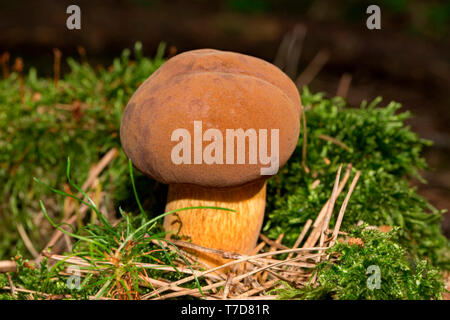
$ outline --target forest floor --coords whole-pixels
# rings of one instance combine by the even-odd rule
[[[89,62],[107,65],[124,47],[132,47],[136,41],[142,41],[146,55],[153,55],[159,43],[165,41],[174,53],[196,48],[209,47],[251,54],[273,62],[283,37],[298,25],[304,26],[305,36],[301,44],[301,54],[297,70],[304,70],[320,51],[328,53],[323,66],[309,85],[314,92],[322,91],[331,96],[335,95],[345,76],[349,84],[346,97],[350,105],[357,106],[365,99],[370,101],[377,96],[382,96],[385,101],[395,100],[403,104],[405,110],[411,110],[416,116],[409,123],[420,136],[434,141],[434,146],[427,149],[425,155],[432,170],[424,175],[428,181],[427,185],[418,185],[421,194],[439,209],[450,208],[450,81],[450,44],[423,37],[418,37],[398,29],[394,23],[384,23],[382,30],[370,32],[364,27],[365,21],[351,23],[336,21],[323,21],[309,17],[282,16],[275,13],[249,14],[219,10],[213,6],[199,7],[194,4],[188,8],[176,2],[170,6],[163,3],[154,6],[144,7],[128,2],[113,6],[91,1],[79,1],[82,8],[83,20],[82,30],[74,32],[65,29],[65,3],[45,0],[38,3],[33,1],[21,1],[22,7],[11,5],[0,10],[0,29],[8,31],[0,33],[0,52],[10,51],[12,61],[17,56],[24,57],[25,67],[33,65],[44,74],[52,74],[52,48],[59,48],[65,57],[77,55],[77,45],[81,45],[85,48]],[[444,233],[450,238],[450,214],[446,213],[443,225]]]

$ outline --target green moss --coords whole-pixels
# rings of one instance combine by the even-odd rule
[[[71,173],[80,184],[88,177],[90,167],[94,164],[109,150],[114,147],[120,149],[119,128],[123,110],[127,102],[139,85],[163,63],[164,46],[162,44],[155,59],[143,58],[141,45],[137,43],[135,47],[134,61],[130,61],[130,50],[126,49],[120,57],[115,59],[111,67],[107,69],[94,67],[86,63],[80,63],[70,57],[67,62],[71,70],[58,83],[56,88],[52,79],[38,77],[37,70],[33,68],[23,77],[24,85],[23,97],[20,88],[19,74],[12,72],[8,78],[0,80],[0,201],[0,260],[16,254],[16,249],[28,255],[27,250],[16,230],[17,223],[21,223],[27,231],[37,250],[43,247],[46,241],[34,224],[31,218],[40,211],[38,199],[58,201],[48,208],[51,215],[58,220],[62,217],[62,206],[63,198],[56,198],[52,192],[34,182],[32,177],[37,177],[49,185],[61,187],[65,180],[66,160],[69,156],[75,165]],[[104,192],[110,195],[107,199],[110,207],[132,195],[129,191],[127,160],[121,151],[99,178]]]
[[[411,187],[408,180],[412,177],[420,178],[419,171],[426,168],[426,162],[421,156],[422,149],[431,143],[420,138],[403,123],[411,115],[407,112],[399,113],[400,104],[392,102],[385,107],[376,107],[382,99],[377,99],[369,105],[364,104],[358,109],[347,108],[341,98],[327,99],[320,94],[312,94],[306,88],[302,95],[303,103],[308,109],[306,113],[308,133],[307,164],[311,173],[306,173],[302,166],[301,136],[296,150],[286,166],[281,169],[277,177],[270,179],[268,186],[268,216],[264,230],[272,238],[276,238],[280,233],[284,233],[287,245],[293,244],[301,229],[307,219],[314,219],[330,195],[339,164],[353,164],[353,173],[357,170],[361,170],[361,176],[348,205],[342,226],[344,230],[361,220],[372,225],[388,225],[401,227],[399,240],[414,256],[427,257],[434,263],[446,269],[450,267],[448,253],[448,240],[442,235],[441,228],[442,211],[435,209]],[[320,138],[321,134],[332,137],[347,145],[347,149]],[[321,180],[319,186],[313,189],[311,184],[317,179]],[[345,196],[341,195],[335,203],[340,206]],[[324,158],[330,159],[331,164],[325,163]]]
[[[330,195],[338,165],[353,163],[352,171],[361,170],[361,176],[346,210],[342,230],[350,230],[360,219],[371,225],[390,225],[399,227],[395,240],[386,239],[386,248],[393,250],[401,246],[417,264],[417,269],[431,270],[429,263],[440,268],[449,269],[448,240],[442,235],[440,227],[442,212],[434,208],[411,187],[409,181],[413,177],[420,179],[420,171],[427,168],[420,152],[431,143],[420,138],[403,123],[411,116],[406,112],[400,112],[400,104],[393,102],[381,107],[379,98],[370,104],[365,103],[359,108],[349,108],[341,98],[328,99],[321,94],[313,94],[304,88],[302,95],[308,125],[308,144],[306,160],[310,172],[306,173],[302,165],[302,133],[293,156],[277,176],[269,180],[268,187],[266,218],[263,232],[273,239],[284,232],[284,245],[292,245],[307,219],[314,219]],[[27,258],[27,251],[16,231],[17,224],[22,223],[38,251],[46,243],[31,219],[40,211],[39,198],[48,206],[48,216],[56,223],[62,219],[64,197],[58,196],[33,181],[33,176],[47,184],[62,189],[66,179],[66,160],[69,156],[73,163],[72,176],[79,185],[86,179],[91,165],[96,163],[111,148],[121,149],[118,133],[122,113],[127,101],[140,84],[164,62],[162,46],[155,60],[142,57],[141,48],[137,43],[133,62],[127,49],[108,69],[96,68],[69,58],[70,72],[54,87],[52,79],[39,78],[34,68],[24,77],[24,92],[22,97],[18,73],[12,73],[9,78],[0,80],[0,208],[0,259],[6,259],[22,251]],[[128,162],[122,151],[99,176],[108,208],[121,206],[126,212],[138,212],[132,184],[128,176]],[[149,199],[142,204],[149,214],[141,212],[114,227],[114,232],[124,232],[130,222],[135,227],[164,211],[165,187],[137,173],[136,180],[137,192]],[[31,290],[45,290],[54,294],[64,292],[64,280],[44,265],[42,270],[20,269],[14,281]],[[422,279],[415,270],[405,271],[406,286],[387,287],[383,297],[438,297],[439,288],[431,271],[425,276],[430,286],[413,286],[413,281]],[[335,284],[329,271],[330,278],[323,278],[324,286],[305,293],[305,297],[333,296],[340,298],[371,297],[365,289],[362,276],[355,273],[355,287],[350,288],[351,282],[338,284],[350,293],[334,292],[325,283]],[[75,232],[79,235],[96,237],[106,242],[110,251],[115,243],[110,230],[90,224]],[[346,259],[350,261],[361,261],[363,254],[351,247]],[[91,247],[82,241],[75,245],[75,254],[90,251]],[[99,289],[99,278],[92,278],[92,290],[79,293],[86,296]],[[385,262],[405,266],[395,255],[386,255]],[[323,136],[329,136],[345,144],[345,148],[325,140]],[[49,274],[55,276],[55,283],[41,280]],[[168,262],[166,255],[153,256]],[[316,188],[311,187],[315,180],[321,180]],[[337,199],[337,208],[343,202],[342,196]],[[341,260],[336,268],[341,264],[348,269],[345,261]],[[0,274],[0,282],[4,284],[5,276]],[[9,294],[0,293],[2,298],[7,298]],[[138,255],[143,247],[132,253]],[[370,255],[368,246],[364,254]],[[327,269],[337,272],[330,265]]]
[[[318,274],[317,278],[318,286],[309,285],[301,289],[294,289],[286,285],[286,289],[276,291],[282,299],[367,299],[381,300],[406,299],[410,300],[417,299],[441,299],[444,288],[441,274],[425,260],[418,260],[411,257],[406,250],[399,245],[396,238],[398,229],[385,233],[360,227],[355,229],[350,233],[350,237],[356,237],[362,240],[363,244],[338,243],[328,251],[330,257],[338,259],[334,264],[327,261],[318,265],[317,270]]]
[[[46,258],[38,265],[31,263],[20,255],[16,256],[17,272],[10,273],[14,286],[33,291],[31,294],[34,299],[45,299],[49,296],[58,296],[58,299],[88,299],[96,296],[101,299],[108,292],[118,290],[125,294],[125,288],[134,294],[141,295],[151,292],[153,288],[140,286],[139,275],[147,275],[153,278],[162,278],[173,281],[181,279],[185,275],[180,272],[167,272],[155,269],[147,269],[138,263],[161,263],[169,266],[174,265],[172,261],[175,257],[184,257],[151,241],[159,240],[165,235],[157,222],[162,216],[147,220],[147,214],[132,216],[121,211],[124,219],[115,226],[107,224],[100,225],[88,224],[73,233],[59,229],[76,240],[72,252],[66,254],[67,259],[75,257],[83,259],[87,264],[75,266],[62,260],[49,264]],[[27,299],[31,292],[18,291],[14,297],[7,289],[0,291],[0,299]],[[201,280],[196,279],[183,285],[187,288],[194,288],[205,283]],[[0,274],[0,289],[9,285],[5,274]],[[43,210],[46,216],[57,229],[61,226],[53,222],[43,206]],[[69,287],[78,281],[79,286],[75,288]],[[93,204],[92,209],[97,210]],[[70,273],[74,275],[71,280]]]

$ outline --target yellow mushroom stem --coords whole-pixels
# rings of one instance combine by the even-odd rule
[[[166,216],[164,222],[164,229],[169,232],[168,237],[175,235],[188,237],[192,243],[205,247],[243,254],[250,254],[255,247],[263,223],[266,195],[266,181],[260,180],[243,186],[221,189],[189,185],[175,184],[169,185],[168,197],[166,207],[166,212],[187,207],[208,206],[221,207],[236,210],[236,212],[212,209],[195,209],[182,211]],[[214,254],[200,252],[196,252],[201,260],[211,266],[218,266],[230,261]]]

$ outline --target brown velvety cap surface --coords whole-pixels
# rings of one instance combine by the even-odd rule
[[[245,164],[237,164],[237,142],[235,141],[234,164],[226,164],[226,129],[255,129],[257,133],[262,129],[267,129],[267,145],[269,157],[271,148],[271,129],[279,129],[279,167],[284,165],[294,150],[298,139],[301,108],[300,96],[294,84],[283,72],[273,65],[260,59],[236,53],[205,49],[182,53],[170,59],[142,84],[129,101],[122,119],[120,135],[124,151],[138,169],[150,177],[167,184],[178,183],[194,184],[213,187],[224,187],[241,185],[267,176],[261,176],[260,169],[271,165],[260,163],[259,150],[257,164],[249,164],[249,144],[246,138],[245,151]],[[219,129],[223,136],[223,164],[194,164],[194,121],[202,121],[202,134],[209,128]],[[173,164],[171,156],[172,150],[180,141],[171,141],[172,132],[181,128],[186,129],[191,135],[191,164]],[[212,141],[202,141],[203,151]],[[258,144],[261,137],[258,133]]]

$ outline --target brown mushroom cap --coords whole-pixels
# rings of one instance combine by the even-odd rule
[[[301,109],[300,97],[296,86],[283,72],[273,65],[260,59],[237,53],[206,49],[183,52],[170,59],[142,84],[129,101],[123,116],[120,131],[121,140],[124,151],[140,171],[156,180],[167,184],[182,183],[213,187],[225,187],[236,186],[267,177],[261,175],[260,169],[270,165],[260,163],[259,155],[257,164],[248,164],[249,148],[246,138],[246,164],[225,164],[226,144],[226,129],[267,129],[267,149],[270,157],[271,129],[279,129],[279,167],[284,165],[294,150],[298,140]],[[219,129],[223,135],[224,144],[223,148],[224,164],[173,164],[171,157],[172,148],[179,142],[171,141],[172,131],[183,128],[190,132],[192,156],[194,148],[194,121],[202,121],[202,134],[209,128]],[[202,142],[204,148],[212,142]]]

